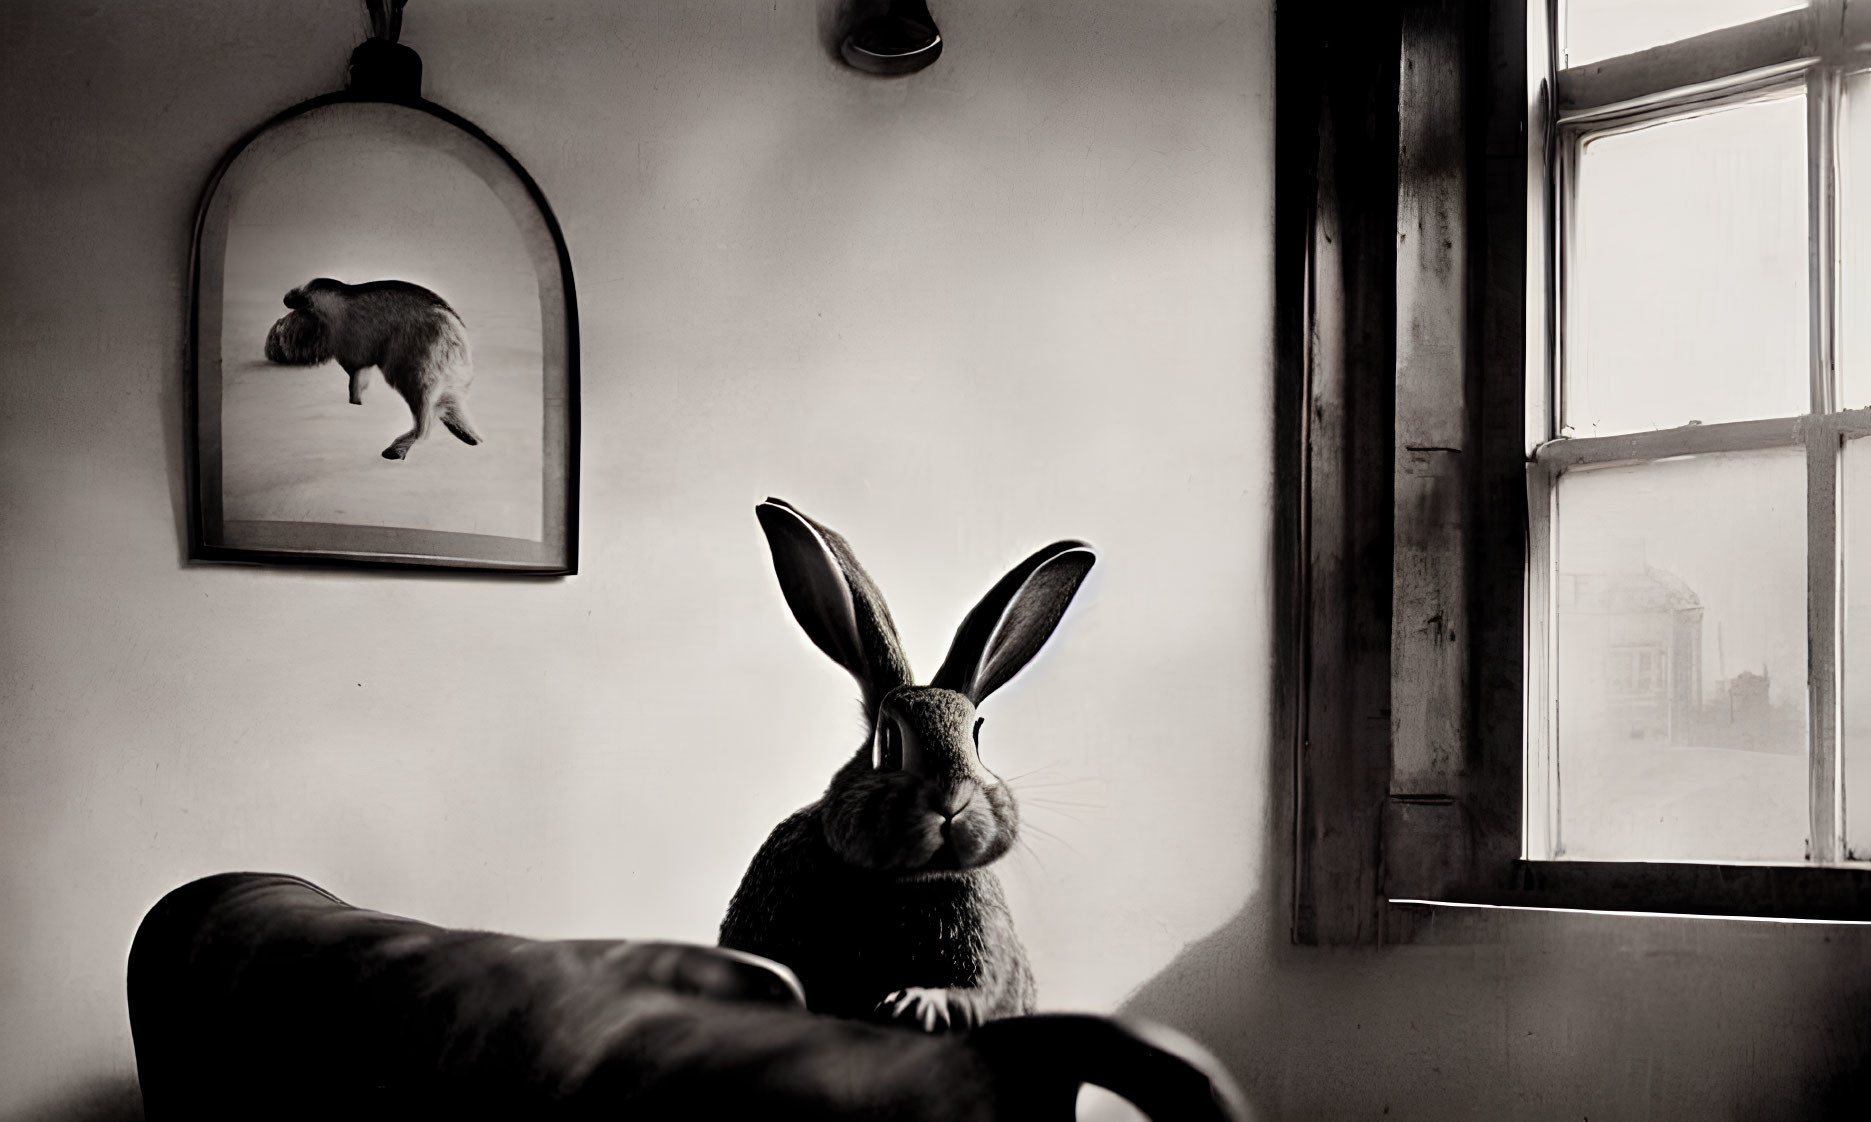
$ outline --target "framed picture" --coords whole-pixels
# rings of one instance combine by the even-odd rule
[[[413,95],[397,101],[360,95],[352,91],[310,101],[277,117],[237,145],[212,177],[197,216],[193,262],[192,382],[192,558],[219,561],[284,561],[484,569],[568,575],[576,569],[578,401],[576,312],[569,259],[559,228],[537,186],[513,158],[471,123]]]

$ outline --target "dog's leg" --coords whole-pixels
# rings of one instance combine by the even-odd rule
[[[367,376],[368,366],[354,368],[345,367],[349,380],[349,402],[354,405],[361,405],[363,392],[367,383]]]
[[[449,393],[442,398],[439,411],[439,417],[443,425],[464,443],[476,446],[482,442],[482,438],[475,429],[465,409],[465,405],[457,394]]]
[[[406,458],[409,449],[416,443],[426,438],[434,421],[437,410],[434,403],[426,401],[410,401],[415,424],[410,431],[403,434],[380,453],[384,458],[396,460]]]

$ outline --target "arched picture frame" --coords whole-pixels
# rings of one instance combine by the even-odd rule
[[[575,573],[578,451],[578,334],[572,270],[561,230],[537,185],[513,157],[471,122],[420,97],[420,60],[406,47],[374,38],[353,53],[350,88],[300,104],[271,119],[235,145],[210,177],[197,213],[193,244],[190,370],[191,558],[209,561],[296,562],[482,569],[550,575]]]

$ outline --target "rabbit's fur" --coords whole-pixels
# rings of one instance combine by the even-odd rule
[[[330,278],[316,278],[286,294],[282,301],[290,311],[270,328],[265,344],[265,356],[275,364],[316,365],[335,359],[348,376],[350,404],[361,404],[369,368],[376,365],[386,382],[403,397],[412,414],[414,427],[396,438],[381,454],[386,459],[401,459],[439,423],[463,442],[472,446],[483,442],[467,413],[465,399],[474,374],[465,327],[456,311],[435,292],[408,282],[387,279],[353,286]]]
[[[798,974],[814,1011],[908,1022],[935,1031],[1033,1011],[1033,977],[991,864],[1012,847],[1019,821],[1012,794],[980,761],[975,706],[1030,661],[1055,627],[1095,559],[1089,547],[1075,540],[1053,543],[1028,558],[999,581],[960,626],[946,660],[929,685],[915,686],[884,602],[843,538],[778,499],[757,507],[785,598],[808,637],[858,679],[871,729],[866,741],[835,775],[822,799],[780,822],[752,861],[721,926],[720,945],[782,961]]]

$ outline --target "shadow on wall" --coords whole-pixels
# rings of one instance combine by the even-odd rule
[[[844,67],[841,48],[845,36],[861,22],[881,14],[888,9],[888,0],[821,0],[818,11],[817,30],[821,48],[829,60],[840,67]]]
[[[1216,930],[1189,945],[1164,969],[1132,993],[1119,1008],[1119,1015],[1156,1021],[1186,1033],[1217,1054],[1230,1070],[1248,1102],[1252,1119],[1276,1118],[1277,1088],[1268,1087],[1258,1078],[1265,1074],[1243,1063],[1241,1058],[1259,1051],[1273,1051],[1269,1044],[1281,1035],[1268,1001],[1270,965],[1263,961],[1268,933],[1251,930],[1256,922],[1266,925],[1270,916],[1279,916],[1280,909],[1259,893]]]
[[[142,1122],[144,1115],[140,1091],[134,1076],[125,1075],[98,1079],[6,1117],[3,1122]]]
[[[1837,973],[1838,989],[1825,1012],[1817,1016],[1820,1054],[1808,1060],[1797,1088],[1768,1086],[1757,1087],[1737,1110],[1735,1117],[1750,1118],[1787,1117],[1800,1108],[1811,1111],[1809,1117],[1830,1119],[1863,1118],[1871,1113],[1871,989],[1841,954]]]
[[[1271,893],[1261,893],[1130,995],[1119,1014],[1157,1020],[1199,1040],[1226,1063],[1258,1118],[1636,1117],[1833,1119],[1871,1117],[1871,943],[1863,929],[1675,918],[1440,909],[1428,922],[1442,929],[1422,944],[1366,948],[1308,948],[1289,943],[1285,909]]]

